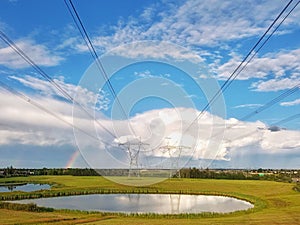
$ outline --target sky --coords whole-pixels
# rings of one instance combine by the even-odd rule
[[[168,168],[174,166],[174,158],[179,159],[176,166],[184,167],[241,168],[300,168],[300,119],[298,115],[300,108],[300,97],[298,89],[269,107],[263,108],[269,102],[300,84],[300,6],[296,7],[265,44],[262,48],[255,52],[252,59],[225,91],[220,91],[222,86],[289,1],[274,0],[246,0],[228,1],[212,0],[169,1],[165,0],[149,1],[120,1],[72,0],[100,60],[95,61],[75,24],[64,0],[41,1],[35,0],[2,0],[0,4],[0,31],[8,37],[46,74],[53,79],[51,83],[9,47],[4,41],[0,39],[0,168],[8,166],[33,168],[58,167],[125,168],[130,165],[130,154],[136,154],[138,143],[142,143],[138,165],[147,168]],[[297,1],[293,1],[282,15],[281,19],[296,5]],[[131,153],[127,151],[129,142],[132,144]],[[215,93],[221,93],[217,99],[213,100]],[[58,90],[58,85],[70,98]],[[8,86],[13,93],[3,88]]]

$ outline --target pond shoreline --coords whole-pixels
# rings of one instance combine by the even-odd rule
[[[0,187],[5,186],[20,186],[28,184],[28,182],[9,182],[5,183],[4,181],[4,183],[0,183]]]
[[[232,213],[232,212],[248,210],[254,207],[254,205],[245,200],[241,200],[236,198],[212,195],[201,195],[179,194],[151,194],[98,194],[58,197],[48,198],[30,199],[20,200],[15,202],[13,201],[8,201],[11,203],[27,204],[32,203],[40,207],[59,209],[90,211],[94,211],[129,214],[134,213],[143,214],[147,213],[164,214],[175,214],[194,213],[194,214],[206,212],[213,213]]]
[[[0,184],[0,193],[4,193],[21,192],[33,192],[43,190],[50,190],[51,186],[52,185],[46,184],[35,183],[27,182],[14,182],[10,183],[4,183]]]
[[[0,195],[0,208],[4,208],[37,212],[45,212],[62,211],[71,212],[94,213],[103,215],[129,217],[138,217],[145,218],[143,217],[160,218],[201,218],[212,217],[236,214],[246,214],[258,211],[266,207],[265,202],[260,199],[253,197],[255,196],[242,195],[238,193],[213,192],[209,191],[204,192],[200,191],[187,191],[179,190],[181,191],[155,190],[150,190],[146,189],[140,190],[122,190],[96,189],[98,190],[80,189],[82,190],[70,191],[72,190],[61,192],[63,191],[56,191],[46,190],[29,193],[19,192],[18,195],[12,195],[4,197]],[[92,195],[94,194],[172,194],[195,195],[210,195],[228,197],[234,198],[245,201],[252,204],[254,206],[249,209],[226,213],[206,212],[194,213],[168,214],[146,213],[139,214],[139,213],[106,212],[98,211],[91,211],[72,209],[57,209],[49,207],[41,207],[34,204],[23,204],[10,202],[6,202],[6,200],[10,201],[28,199],[50,198],[55,197],[77,196],[86,195]]]
[[[0,201],[9,201],[26,199],[49,198],[53,197],[72,196],[80,195],[101,194],[176,194],[199,195],[211,195],[218,196],[231,197],[251,203],[254,207],[248,210],[226,213],[226,215],[231,214],[246,214],[259,211],[266,207],[266,202],[261,199],[251,195],[246,195],[241,193],[233,192],[201,190],[177,189],[171,189],[159,188],[160,185],[156,186],[134,187],[115,184],[108,186],[104,186],[100,184],[98,188],[88,186],[76,188],[75,186],[70,187],[64,185],[60,182],[53,182],[52,177],[50,180],[42,179],[40,178],[49,178],[44,176],[42,177],[37,177],[40,179],[34,179],[35,177],[31,177],[27,182],[33,183],[37,183],[48,184],[52,186],[51,190],[44,190],[32,192],[22,192],[4,193],[0,193]],[[67,211],[74,212],[76,211],[81,212],[81,210],[56,209],[52,209],[41,207],[36,206],[35,211],[39,212],[42,211]],[[210,217],[215,214],[220,215],[225,215],[221,213],[204,213],[199,213],[193,214],[193,218],[194,217]],[[173,182],[178,183],[180,180],[171,179],[167,182]],[[105,215],[120,215],[120,213],[113,213],[105,213]],[[92,212],[82,211],[82,213],[101,213],[99,212]],[[175,215],[176,218],[180,218],[181,216]],[[15,203],[5,203],[8,204],[13,204],[20,205]],[[17,206],[17,208],[22,208],[22,206]],[[3,207],[0,203],[0,208],[4,208]],[[143,215],[138,215],[139,217],[143,217]],[[159,215],[160,218],[165,216]],[[9,206],[10,209],[14,206]],[[76,176],[74,179],[78,179]],[[6,209],[8,206],[4,206]],[[190,213],[189,216],[192,216]]]

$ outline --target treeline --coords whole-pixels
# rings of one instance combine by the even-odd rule
[[[225,171],[219,170],[201,169],[195,168],[185,168],[180,170],[180,177],[183,178],[191,178],[212,179],[221,179],[242,180],[267,180],[276,181],[287,182],[291,182],[292,180],[291,176],[290,176],[286,174],[268,174],[252,173],[248,171],[240,170],[223,170]]]
[[[292,179],[295,179],[299,177],[300,171],[292,170],[265,170],[261,169],[255,170],[244,170],[208,169],[198,169],[200,168],[185,168],[178,170],[176,175],[175,173],[173,177],[188,178],[215,179],[247,180],[267,180],[288,182],[292,182]],[[0,169],[0,177],[14,177],[23,176],[46,175],[61,175],[84,176],[130,176],[130,171],[127,169],[96,169],[96,170],[89,168],[53,168],[31,169],[24,169],[14,168],[11,166],[6,168]],[[163,175],[169,174],[169,170],[137,170],[131,170],[131,177],[140,175],[144,177],[149,177],[154,176],[158,177],[162,174]]]
[[[36,169],[32,170],[34,173],[34,175],[65,175],[82,176],[99,176],[99,174],[94,170],[90,168],[51,168],[45,168],[41,169]]]
[[[180,170],[180,177],[185,178],[192,178],[211,179],[226,179],[241,180],[250,179],[255,180],[259,180],[260,178],[258,174],[254,175],[250,175],[241,171],[218,171],[206,169],[200,169],[193,167],[195,168],[185,168]]]
[[[88,168],[52,168],[32,169],[19,169],[11,167],[0,169],[0,177],[16,177],[34,175],[63,175],[84,176],[99,176],[99,172],[98,174],[95,170]]]

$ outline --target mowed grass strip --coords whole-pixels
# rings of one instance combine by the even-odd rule
[[[144,187],[132,187],[114,183],[102,177],[53,176],[34,176],[30,177],[2,179],[4,181],[33,182],[48,183],[53,184],[52,190],[43,192],[64,192],[90,190],[90,191],[101,190],[109,190],[115,192],[168,193],[216,194],[234,196],[254,202],[256,207],[248,212],[239,212],[221,215],[222,214],[207,216],[192,216],[187,219],[186,216],[178,217],[162,217],[148,216],[140,217],[116,215],[109,215],[98,213],[91,213],[75,211],[62,210],[46,213],[26,212],[0,209],[0,224],[16,224],[20,223],[31,224],[122,224],[180,224],[300,224],[300,193],[293,190],[294,184],[269,181],[231,180],[189,179],[170,179],[155,185]],[[9,193],[5,194],[1,193],[0,195],[15,195],[19,193]]]

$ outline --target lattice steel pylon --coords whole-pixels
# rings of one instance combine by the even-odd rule
[[[178,146],[170,145],[168,141],[167,145],[164,146],[160,146],[159,149],[164,149],[163,153],[168,152],[170,159],[171,163],[170,168],[170,176],[171,178],[174,174],[176,175],[178,170],[178,177],[181,178],[180,170],[179,165],[179,163],[181,155],[183,149],[191,149],[190,147],[181,145]],[[167,138],[165,139],[169,139],[171,138]]]
[[[128,177],[131,177],[133,174],[134,176],[134,171],[136,171],[136,174],[139,178],[140,174],[139,169],[139,155],[142,147],[145,146],[150,145],[146,143],[141,142],[141,137],[138,142],[131,142],[127,140],[128,141],[124,143],[120,143],[119,146],[124,146],[126,151],[127,151],[129,159],[129,170]]]

